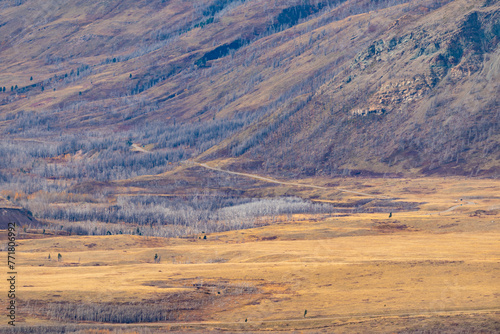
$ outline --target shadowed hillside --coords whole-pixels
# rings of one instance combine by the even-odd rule
[[[14,223],[17,228],[28,225],[37,226],[40,224],[36,219],[34,219],[31,213],[21,207],[17,206],[1,197],[0,198],[0,230],[8,230],[10,224]]]

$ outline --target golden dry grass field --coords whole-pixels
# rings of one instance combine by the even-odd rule
[[[281,185],[289,191],[315,192],[316,201],[338,200],[338,188],[419,203],[419,210],[394,213],[390,219],[386,213],[362,213],[318,215],[297,215],[280,218],[270,225],[242,230],[182,238],[158,238],[124,235],[114,236],[62,236],[19,240],[17,263],[18,271],[18,301],[21,306],[18,326],[60,326],[64,323],[78,324],[85,333],[95,331],[84,326],[95,325],[104,332],[120,330],[127,332],[167,331],[176,332],[306,332],[398,332],[424,330],[432,332],[497,332],[500,328],[500,227],[500,182],[493,180],[456,178],[384,179],[352,179],[333,179],[337,185],[331,192]],[[114,324],[63,318],[63,312],[86,314],[89,304],[98,307],[92,312],[109,312],[110,307],[122,312],[132,312],[129,308],[146,310],[169,309],[169,321]],[[321,187],[333,182],[323,178],[296,181]],[[344,202],[359,199],[365,195],[342,192]],[[160,258],[160,264],[153,261],[156,253]],[[6,291],[5,279],[1,291]],[[2,293],[2,305],[6,302]]]

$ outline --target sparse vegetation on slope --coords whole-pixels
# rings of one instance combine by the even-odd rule
[[[36,18],[26,14],[29,6],[25,3],[9,8],[11,17],[24,17],[30,28],[16,30],[14,20],[0,27],[1,35],[7,39],[0,50],[4,73],[0,78],[0,86],[13,87],[0,93],[3,137],[21,136],[46,140],[57,130],[66,134],[110,129],[137,142],[141,136],[128,129],[144,130],[153,122],[164,129],[178,126],[200,130],[198,139],[192,132],[198,150],[177,159],[184,159],[205,152],[204,159],[235,156],[268,161],[266,171],[279,174],[282,169],[298,174],[354,174],[364,170],[370,173],[439,173],[495,176],[497,172],[498,122],[498,4],[478,1],[468,7],[459,0],[379,1],[351,0],[347,1],[276,1],[272,4],[248,1],[203,1],[189,5],[180,1],[164,2],[156,1],[143,5],[126,1],[116,8],[88,1],[85,5],[39,4],[43,9]],[[157,143],[151,137],[155,152],[168,146],[160,137]],[[213,128],[229,125],[228,129],[212,137]],[[56,50],[50,46],[57,41],[67,46]],[[62,26],[71,28],[69,35],[61,36]],[[104,29],[111,22],[117,26],[112,32]],[[80,11],[82,16],[70,17],[73,11]],[[91,21],[85,33],[79,28]],[[13,45],[9,38],[15,35],[18,42]],[[34,48],[33,40],[43,41]],[[146,16],[149,23],[140,26]],[[26,64],[20,68],[15,61]]]

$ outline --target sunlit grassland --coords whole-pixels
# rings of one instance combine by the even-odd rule
[[[169,239],[135,236],[71,236],[20,240],[18,248],[18,297],[23,304],[40,303],[114,304],[159,302],[171,295],[184,296],[203,307],[192,309],[177,317],[177,321],[190,323],[185,330],[216,328],[243,330],[247,318],[247,329],[258,330],[266,328],[311,328],[337,325],[343,319],[377,319],[379,324],[397,323],[402,317],[415,316],[437,319],[448,312],[496,314],[498,308],[500,265],[498,215],[497,182],[490,180],[430,179],[403,180],[389,179],[339,179],[342,188],[378,192],[403,200],[425,202],[418,211],[393,213],[390,219],[386,213],[354,213],[347,215],[298,215],[278,220],[270,225],[250,229],[203,235]],[[23,319],[32,324],[50,322],[48,316],[25,314]],[[396,329],[415,324],[410,321],[394,325]],[[344,193],[345,200],[362,196]],[[458,205],[456,209],[443,213],[439,212]],[[154,261],[155,253],[161,258],[159,264]],[[306,184],[314,180],[300,180]]]

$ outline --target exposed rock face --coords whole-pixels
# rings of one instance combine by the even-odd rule
[[[410,80],[395,81],[386,83],[375,93],[367,101],[369,108],[361,108],[351,111],[352,115],[363,116],[371,114],[381,115],[388,111],[399,109],[401,105],[413,102],[422,99],[431,88],[427,83],[425,77],[420,75],[421,76],[416,76]]]
[[[354,116],[359,116],[376,115],[380,115],[384,114],[385,110],[385,109],[376,106],[372,106],[366,109],[356,109],[351,111],[351,115]]]
[[[388,111],[400,109],[401,105],[417,101],[424,98],[445,77],[452,83],[456,83],[461,80],[472,75],[480,70],[484,61],[483,57],[485,53],[495,49],[499,41],[500,31],[498,20],[498,13],[489,14],[474,12],[468,14],[458,28],[449,39],[445,36],[437,37],[423,30],[397,37],[393,37],[388,40],[378,40],[372,43],[368,48],[357,55],[350,66],[353,71],[368,71],[378,63],[391,61],[396,58],[402,58],[404,53],[414,52],[409,62],[426,63],[430,65],[416,69],[416,74],[411,79],[391,80],[383,84],[366,102],[366,106],[354,108],[350,113],[356,116],[365,116],[371,114],[380,115]],[[403,18],[396,20],[394,26],[398,26]],[[492,20],[492,16],[496,16],[497,18]]]
[[[353,69],[359,69],[363,70],[368,68],[377,62],[384,61],[389,61],[398,54],[404,53],[404,48],[410,43],[414,43],[414,34],[410,33],[399,37],[393,37],[386,41],[381,39],[372,43],[367,49],[356,56],[351,67]]]

